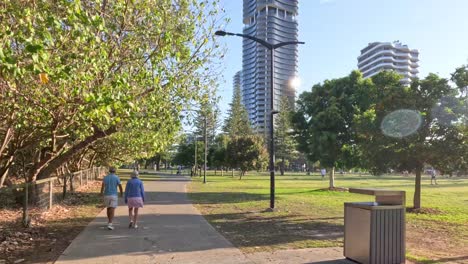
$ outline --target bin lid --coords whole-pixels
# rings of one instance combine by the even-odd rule
[[[393,190],[384,189],[364,188],[349,188],[349,192],[352,193],[356,193],[368,195],[381,196],[385,196],[404,195],[405,193],[405,191]]]
[[[405,191],[393,190],[382,189],[366,188],[349,188],[349,192],[351,193],[355,193],[367,195],[371,195],[375,196],[375,199],[378,204],[385,205],[404,205],[405,203]]]
[[[350,203],[345,203],[345,208],[348,207],[359,208],[369,210],[377,210],[396,209],[400,209],[404,208],[403,205],[402,205],[380,204],[376,202],[348,202]]]

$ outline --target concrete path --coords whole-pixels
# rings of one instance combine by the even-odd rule
[[[211,226],[192,205],[186,195],[186,185],[190,179],[183,176],[168,175],[166,176],[156,176],[154,181],[145,180],[146,201],[145,206],[142,210],[138,229],[128,229],[128,208],[122,203],[116,210],[116,216],[114,222],[115,230],[109,231],[106,227],[107,220],[104,209],[70,245],[63,253],[56,263],[62,264],[81,263],[85,264],[90,263],[182,263],[186,264],[205,263],[227,264],[274,263],[343,263],[341,251],[337,249],[330,251],[322,251],[311,254],[303,251],[283,251],[272,253],[257,253],[247,256],[237,249]],[[334,259],[339,261],[328,261]]]

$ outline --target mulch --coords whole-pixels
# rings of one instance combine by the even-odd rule
[[[22,208],[0,208],[0,264],[7,263],[53,263],[68,246],[72,241],[102,209],[98,201],[100,200],[98,192],[100,187],[100,182],[94,182],[82,187],[75,193],[71,194],[59,204],[55,205],[51,210],[45,210],[37,208],[33,208],[29,210],[29,215],[31,219],[30,227],[26,228],[21,224],[22,214]]]

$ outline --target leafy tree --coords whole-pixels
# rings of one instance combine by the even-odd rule
[[[173,163],[182,165],[187,166],[194,166],[195,164],[195,144],[197,144],[197,151],[196,153],[197,163],[201,165],[204,159],[204,154],[203,150],[204,146],[203,142],[199,141],[188,141],[183,143],[182,143],[178,146],[177,151],[173,159]]]
[[[30,181],[48,177],[62,166],[79,159],[78,155],[86,155],[95,161],[112,162],[120,157],[118,151],[111,151],[115,156],[106,155],[96,159],[95,155],[104,155],[99,149],[104,139],[112,139],[103,145],[125,150],[125,154],[135,158],[150,157],[171,145],[180,126],[179,113],[188,102],[201,101],[211,92],[214,75],[211,60],[219,55],[213,37],[213,28],[217,11],[216,2],[183,0],[141,1],[75,1],[61,0],[27,1],[13,0],[0,3],[1,26],[0,31],[0,136],[0,163],[3,182],[8,174],[23,175]]]
[[[280,158],[281,160],[279,164],[281,175],[284,175],[285,167],[288,162],[293,158],[293,154],[296,148],[295,143],[296,143],[292,135],[291,112],[290,102],[286,97],[282,97],[280,104],[280,112],[275,120],[275,126],[276,156]]]
[[[372,102],[368,109],[357,114],[355,120],[355,127],[364,160],[377,171],[383,171],[389,168],[398,168],[414,171],[416,175],[415,184],[414,205],[416,209],[421,207],[421,177],[425,164],[430,164],[443,171],[447,170],[447,166],[454,166],[449,164],[442,165],[449,159],[460,160],[459,155],[466,152],[466,138],[460,129],[459,123],[462,117],[463,101],[456,97],[457,91],[448,84],[448,80],[441,78],[434,74],[430,74],[422,80],[414,79],[410,87],[403,86],[400,82],[400,76],[392,72],[382,72],[372,78],[373,88],[364,91]]]
[[[224,122],[224,126],[223,129],[224,133],[228,134],[231,138],[235,137],[252,135],[252,130],[250,122],[247,111],[244,105],[242,104],[240,87],[234,87],[233,96],[232,101],[230,105],[230,109],[228,111],[228,115]]]
[[[462,94],[466,97],[468,97],[468,65],[464,65],[454,70],[456,71],[452,74],[451,79],[457,86]]]
[[[163,163],[171,159],[171,154],[168,150],[164,150],[164,151],[159,152],[155,155],[149,158],[145,159],[145,162],[146,166],[147,166],[152,164],[156,166],[156,170],[159,171],[160,169],[161,163]]]
[[[205,121],[206,118],[206,129],[208,141],[208,145],[213,144],[217,132],[220,127],[220,122],[219,118],[220,114],[220,110],[215,102],[210,102],[202,104],[201,110],[196,113],[195,119],[195,123],[194,123],[196,131],[195,133],[201,137],[204,137]]]
[[[360,106],[365,104],[365,102],[359,102],[359,96],[358,91],[369,85],[369,81],[363,79],[361,73],[354,71],[349,76],[339,79],[327,80],[322,84],[317,84],[313,86],[311,92],[305,92],[301,94],[297,103],[297,109],[292,118],[299,150],[307,154],[308,159],[313,162],[319,161],[322,166],[329,168],[330,174],[330,188],[334,188],[334,168],[338,166],[341,167],[353,167],[358,161],[357,157],[358,153],[354,138],[354,134],[352,129],[354,114]]]
[[[210,165],[216,168],[214,169],[216,170],[221,167],[221,172],[223,176],[223,168],[224,168],[230,165],[227,162],[227,155],[226,151],[229,140],[228,136],[226,135],[221,134],[216,137],[215,143],[211,149],[210,154]]]
[[[228,143],[226,151],[227,155],[227,161],[229,165],[233,168],[239,168],[241,172],[240,173],[240,179],[244,176],[247,170],[258,169],[262,162],[264,162],[267,152],[264,146],[263,140],[260,136],[247,136],[237,137],[231,138]]]

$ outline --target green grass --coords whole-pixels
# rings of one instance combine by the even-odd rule
[[[322,181],[319,175],[290,174],[276,177],[276,212],[265,211],[269,206],[269,178],[267,173],[248,175],[240,181],[237,176],[233,178],[229,175],[215,177],[211,171],[208,176],[208,184],[203,184],[200,177],[194,177],[190,189],[190,197],[205,216],[215,227],[237,246],[246,251],[264,249],[342,246],[343,218],[343,203],[353,201],[373,201],[373,197],[345,192],[327,191],[328,183],[327,177]],[[438,185],[431,186],[429,177],[424,176],[422,187],[422,206],[427,209],[419,213],[407,213],[407,251],[415,258],[434,259],[460,255],[468,249],[468,179],[454,178],[438,178]],[[380,188],[402,190],[406,191],[407,208],[413,205],[414,177],[390,176],[380,176],[336,175],[336,187]],[[448,241],[445,245],[442,241]]]

